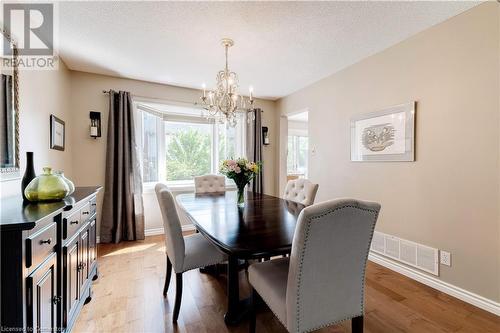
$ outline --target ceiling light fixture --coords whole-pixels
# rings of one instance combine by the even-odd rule
[[[253,87],[249,88],[249,97],[247,98],[238,94],[238,77],[236,73],[229,70],[228,63],[228,48],[234,45],[234,41],[228,38],[224,38],[221,43],[225,50],[225,66],[224,70],[219,71],[216,78],[216,89],[207,91],[205,85],[203,85],[203,92],[200,98],[202,107],[208,112],[207,117],[217,120],[222,123],[226,122],[233,127],[237,124],[237,112],[242,112],[247,113],[252,110],[254,101],[253,96]],[[249,113],[249,117],[252,117],[253,113]]]

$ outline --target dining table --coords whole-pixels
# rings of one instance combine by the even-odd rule
[[[227,269],[227,311],[224,317],[226,324],[238,324],[248,311],[249,300],[240,300],[239,289],[239,261],[244,260],[268,258],[273,256],[286,254],[290,252],[295,229],[299,214],[305,206],[299,203],[260,193],[246,192],[243,206],[237,205],[237,191],[227,191],[220,193],[208,193],[200,194],[190,193],[177,195],[176,199],[179,207],[200,233],[228,256]]]

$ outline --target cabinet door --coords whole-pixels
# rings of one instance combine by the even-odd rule
[[[88,279],[89,265],[89,228],[87,228],[80,232],[80,236],[81,256],[80,265],[80,292],[84,291],[83,287],[87,280]]]
[[[77,235],[64,249],[65,255],[64,283],[64,320],[66,326],[75,311],[79,298],[79,283],[80,279],[79,275],[80,271],[80,247],[79,238]]]
[[[91,272],[90,271],[93,267],[96,261],[97,257],[97,252],[96,231],[96,221],[95,219],[90,223],[89,234],[89,273]]]
[[[56,269],[57,257],[56,253],[52,253],[27,279],[28,289],[27,315],[29,331],[36,332],[55,332],[57,329],[57,304],[60,300],[57,294],[57,286]]]

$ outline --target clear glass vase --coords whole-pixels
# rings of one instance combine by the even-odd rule
[[[240,207],[244,207],[245,202],[244,199],[245,188],[246,184],[242,186],[238,186],[237,195],[237,205]]]
[[[75,186],[73,182],[67,178],[65,176],[63,171],[54,171],[54,174],[62,178],[63,180],[67,185],[69,189],[69,191],[67,195],[71,195],[75,190]]]
[[[69,188],[65,181],[61,177],[57,175],[52,174],[52,169],[48,167],[43,168],[43,173],[35,178],[29,183],[24,192],[27,199],[32,202],[56,201],[64,199],[69,193]]]

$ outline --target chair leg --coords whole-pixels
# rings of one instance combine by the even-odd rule
[[[352,318],[351,322],[352,328],[352,333],[363,333],[363,317],[362,315],[357,317]]]
[[[254,288],[252,288],[252,291],[250,308],[249,317],[250,315],[249,322],[249,333],[255,333],[256,329],[256,302],[258,295]]]
[[[171,278],[172,264],[168,256],[167,255],[167,260],[166,275],[163,293],[164,298],[167,294],[168,289]]]
[[[176,293],[174,309],[173,316],[173,322],[176,323],[177,321],[180,309],[182,297],[182,286],[183,282],[182,277],[182,273],[176,273]]]

